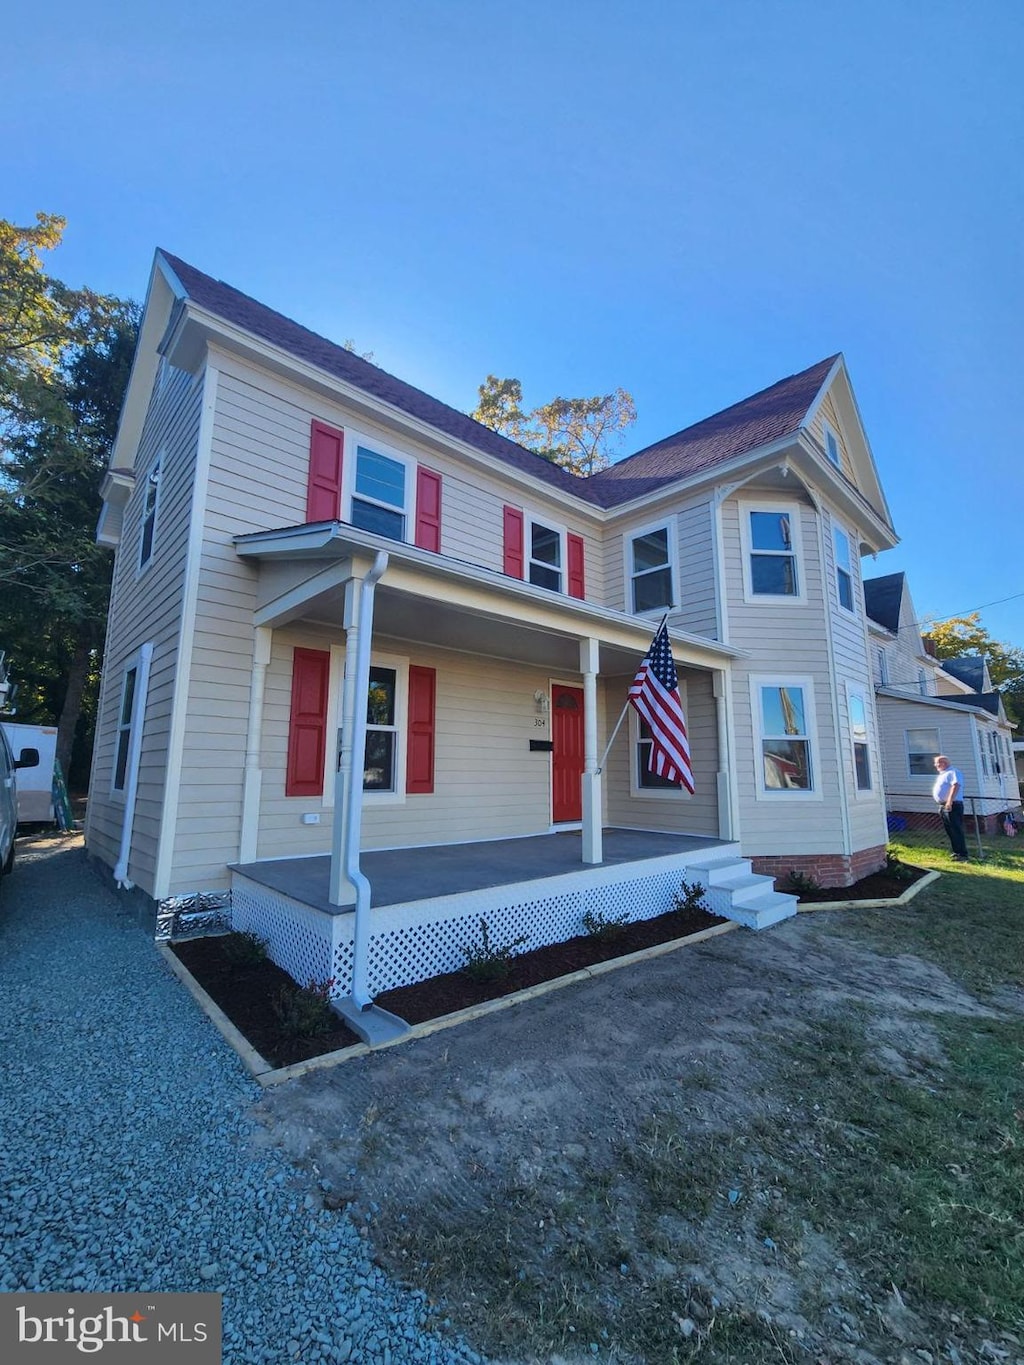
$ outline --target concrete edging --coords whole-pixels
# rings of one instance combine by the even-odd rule
[[[797,909],[799,914],[825,910],[848,909],[871,909],[900,907],[908,903],[920,892],[942,875],[939,871],[933,869],[915,882],[898,898],[860,900],[811,902],[806,904],[798,902]]]
[[[226,1041],[237,1053],[252,1077],[263,1087],[274,1085],[390,1047],[407,1043],[541,997],[552,992],[608,973],[613,970],[656,958],[678,949],[741,928],[736,922],[730,921],[689,935],[599,963],[519,991],[413,1026],[400,1036],[372,1046],[360,1043],[280,1068],[275,1069],[248,1042],[165,943],[158,942],[157,947],[164,959]]]

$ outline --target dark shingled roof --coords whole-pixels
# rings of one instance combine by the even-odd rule
[[[574,475],[338,345],[322,337],[228,285],[205,274],[167,252],[160,252],[192,300],[208,311],[488,455],[498,461],[550,484],[553,488],[608,509],[679,479],[694,475],[798,431],[837,357],[833,356],[643,450],[586,479]]]
[[[943,670],[980,693],[984,685],[984,659],[980,656],[962,656],[957,658],[940,661]]]
[[[942,694],[941,701],[984,709],[994,715],[998,716],[999,710],[1000,693],[992,691],[987,693],[957,694]]]
[[[866,611],[868,616],[880,625],[893,632],[897,632],[899,628],[899,619],[906,574],[898,572],[863,581]]]

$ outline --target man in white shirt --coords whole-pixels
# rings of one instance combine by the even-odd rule
[[[933,789],[933,798],[939,806],[945,831],[949,839],[955,861],[968,861],[968,857],[963,824],[963,782],[961,773],[951,766],[948,757],[939,754],[934,760],[937,776]]]

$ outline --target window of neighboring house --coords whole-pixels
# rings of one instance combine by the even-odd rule
[[[1001,768],[998,744],[998,738],[994,730],[988,731],[988,741],[991,760],[991,770],[993,775],[999,775]]]
[[[837,588],[839,603],[847,611],[854,613],[853,566],[850,536],[840,527],[834,524],[833,531]]]
[[[927,674],[925,669],[919,667],[918,672],[918,686],[920,695],[924,696],[928,696],[928,687]]]
[[[884,687],[888,685],[888,671],[887,654],[885,649],[881,647],[876,650],[877,672],[877,677],[878,685]]]
[[[631,585],[631,609],[635,614],[669,608],[673,603],[673,574],[670,547],[669,527],[664,525],[645,530],[633,536],[628,542],[628,572]]]
[[[990,775],[990,756],[987,733],[983,732],[981,736],[981,745],[980,743],[982,775],[986,777]]]
[[[352,524],[365,530],[399,541],[406,540],[408,466],[405,462],[362,445],[357,445],[350,517]]]
[[[823,421],[823,440],[826,454],[830,462],[837,468],[841,468],[841,450],[837,433],[827,421]]]
[[[934,779],[934,759],[941,752],[939,734],[936,728],[912,728],[905,731],[908,762],[908,773],[912,776],[927,776]]]
[[[127,670],[124,677],[116,738],[115,759],[112,785],[114,791],[123,792],[126,786],[129,753],[131,740],[132,718],[138,670],[135,665]]]
[[[812,685],[808,679],[756,679],[752,680],[756,721],[759,729],[760,759],[759,795],[793,792],[812,793],[814,789],[812,753],[813,715]]]
[[[851,738],[853,753],[856,788],[859,791],[870,791],[872,787],[867,705],[865,697],[861,693],[850,691],[848,695]]]
[[[157,460],[147,479],[143,507],[139,567],[140,571],[146,567],[153,553],[161,476],[162,458]]]
[[[531,584],[557,592],[562,592],[564,553],[564,531],[527,518],[527,547],[528,555],[527,578]]]
[[[799,520],[798,508],[789,506],[767,506],[745,509],[742,524],[748,568],[748,594],[754,598],[796,599],[802,596],[798,547],[796,537]]]

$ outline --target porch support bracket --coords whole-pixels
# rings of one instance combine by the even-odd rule
[[[603,860],[603,821],[602,778],[598,760],[597,708],[597,679],[599,671],[599,642],[593,638],[580,640],[580,670],[583,675],[584,707],[584,771],[582,776],[582,861],[586,864],[600,864]]]

